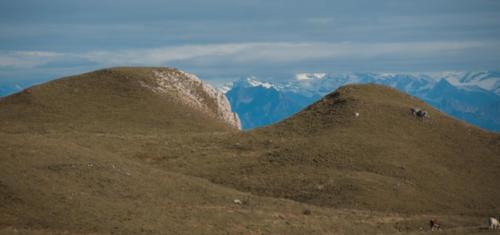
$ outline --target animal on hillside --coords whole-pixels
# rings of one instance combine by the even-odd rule
[[[30,88],[27,89],[26,90],[25,88],[24,93],[29,94],[33,93],[32,92],[32,89]]]
[[[419,109],[420,108],[411,108],[411,111],[414,116],[422,118],[429,118],[429,115],[427,111]]]
[[[436,221],[438,220],[434,219],[431,219],[430,222],[430,224],[429,224],[432,232],[433,231],[441,230],[441,224]]]
[[[234,199],[233,202],[236,204],[241,205],[244,203],[242,201],[238,199]]]
[[[500,229],[500,225],[499,221],[495,218],[494,217],[490,217],[489,220],[489,229],[492,230],[496,229]]]

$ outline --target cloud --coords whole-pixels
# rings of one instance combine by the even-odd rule
[[[392,43],[354,43],[348,42],[336,43],[314,42],[298,42],[244,43],[210,44],[200,45],[188,45],[148,49],[119,50],[115,51],[100,51],[87,53],[80,55],[88,60],[97,62],[103,65],[162,65],[174,62],[185,61],[198,61],[198,63],[242,63],[246,64],[263,63],[288,63],[304,61],[333,59],[337,60],[346,59],[365,59],[388,58],[398,59],[417,58],[431,58],[462,54],[469,50],[500,50],[500,43],[494,42],[481,42],[473,41],[471,42],[414,42]]]
[[[479,56],[494,63],[498,62],[494,55],[500,53],[500,42],[467,41],[465,42],[424,42],[372,43],[350,42],[331,43],[327,42],[263,42],[208,44],[197,44],[155,48],[116,50],[104,50],[76,53],[61,53],[45,51],[17,51],[0,54],[0,67],[23,68],[47,67],[54,68],[58,67],[65,68],[82,66],[93,67],[128,66],[158,66],[181,65],[185,67],[216,67],[222,70],[229,66],[242,66],[251,67],[257,70],[263,65],[267,67],[292,65],[296,64],[316,62],[322,63],[337,62],[371,63],[376,64],[382,61],[396,65],[403,61],[409,63],[421,63],[421,61],[446,61],[459,59],[464,62],[477,60]],[[487,54],[494,54],[490,59]]]
[[[0,67],[22,68],[32,68],[45,63],[51,61],[55,59],[64,57],[64,54],[60,53],[44,51],[15,51],[11,52],[0,53]]]
[[[309,1],[291,0],[248,0],[244,1],[222,0],[146,0],[142,1],[124,0],[118,4],[112,0],[94,0],[78,1],[56,0],[47,1],[31,0],[17,1],[0,1],[0,83],[7,79],[40,77],[51,78],[112,66],[142,65],[153,66],[173,66],[196,73],[213,77],[257,75],[274,76],[279,73],[326,71],[425,71],[499,69],[500,61],[500,1],[490,0],[419,0],[378,0],[313,0]]]
[[[54,59],[37,66],[37,68],[83,68],[88,67],[90,68],[99,66],[98,62],[91,61],[87,59],[81,57],[75,56],[63,56],[57,59]]]

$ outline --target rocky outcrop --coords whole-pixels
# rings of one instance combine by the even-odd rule
[[[211,116],[223,121],[234,128],[241,129],[241,125],[240,120],[237,114],[231,111],[231,107],[229,102],[225,95],[211,86],[203,82],[197,76],[182,71],[174,70],[163,70],[159,69],[153,71],[154,82],[153,86],[144,83],[143,86],[147,87],[158,93],[167,93],[174,96],[177,99],[184,104],[201,111]]]

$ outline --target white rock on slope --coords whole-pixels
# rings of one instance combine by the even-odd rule
[[[209,115],[225,122],[234,128],[241,129],[241,125],[240,120],[237,114],[231,111],[231,107],[229,102],[224,93],[218,91],[211,86],[203,82],[197,76],[181,71],[169,71],[155,70],[153,72],[157,87],[153,87],[143,84],[145,86],[158,93],[163,93],[178,94],[176,97],[184,104],[199,110]]]

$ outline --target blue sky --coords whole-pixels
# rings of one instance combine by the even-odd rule
[[[348,71],[401,72],[409,71],[413,72],[459,70],[499,70],[500,58],[500,0],[352,0],[348,1],[322,0],[299,1],[291,0],[164,0],[122,1],[98,0],[1,0],[0,5],[0,82],[28,80],[44,80],[110,66],[173,66],[196,74],[205,79],[225,79],[251,75],[264,76],[285,76],[298,72],[344,72]]]

